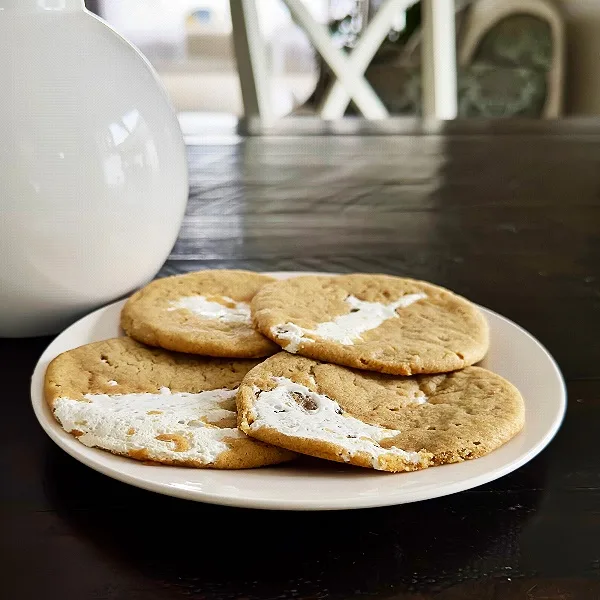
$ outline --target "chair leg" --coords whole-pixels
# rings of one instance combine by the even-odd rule
[[[230,0],[231,18],[232,18],[234,46],[241,87],[244,109],[244,117],[246,121],[252,120],[254,128],[259,124],[267,126],[273,123],[273,113],[270,94],[271,89],[265,45],[260,31],[259,22],[255,0]]]
[[[422,30],[423,34],[422,45],[422,73],[423,115],[424,119],[451,120],[456,118],[458,109],[457,90],[456,32],[455,23],[455,0],[422,0],[423,21]]]

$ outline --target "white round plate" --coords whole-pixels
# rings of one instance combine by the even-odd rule
[[[119,326],[119,315],[124,302],[117,302],[89,314],[61,333],[49,346],[40,358],[33,375],[31,392],[34,411],[41,425],[54,442],[76,459],[99,472],[126,483],[156,492],[181,498],[217,504],[250,508],[294,510],[333,510],[388,506],[434,498],[462,491],[487,483],[515,470],[536,456],[551,440],[560,426],[566,407],[566,394],[562,376],[554,360],[541,344],[522,328],[492,311],[481,309],[489,321],[491,333],[491,348],[482,365],[508,379],[521,390],[526,406],[526,426],[518,435],[499,449],[484,457],[463,463],[443,466],[410,473],[391,474],[330,463],[293,464],[249,470],[229,471],[203,470],[162,466],[150,466],[100,450],[86,447],[61,428],[53,417],[43,397],[43,380],[48,363],[60,353],[82,345],[122,335]],[[278,273],[273,275],[283,279],[300,273]]]

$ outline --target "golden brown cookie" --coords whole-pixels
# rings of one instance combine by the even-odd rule
[[[304,276],[272,283],[265,286],[255,295],[251,305],[254,324],[265,335],[282,346],[287,351],[320,360],[355,368],[400,375],[448,372],[474,364],[483,358],[489,346],[487,321],[473,304],[443,288],[419,281],[384,275],[355,274],[340,276]]]
[[[73,434],[81,443],[135,459],[182,466],[224,469],[250,468],[279,463],[293,458],[290,452],[250,439],[236,427],[235,393],[244,375],[258,362],[195,357],[146,347],[129,338],[118,338],[86,345],[64,353],[53,360],[47,369],[45,381],[45,397],[55,417],[66,431]]]
[[[262,286],[273,281],[273,278],[255,273],[242,271],[214,270],[197,272],[156,280],[137,292],[127,302],[121,314],[121,326],[129,336],[146,344],[176,351],[219,357],[254,358],[272,355],[279,347],[255,330],[252,325],[249,303]]]
[[[359,371],[320,362],[282,352],[268,359],[250,371],[243,380],[237,398],[239,427],[251,437],[297,452],[325,459],[393,472],[408,471],[480,457],[503,445],[522,429],[524,422],[524,403],[517,389],[501,377],[483,368],[471,367],[449,374],[402,377]]]

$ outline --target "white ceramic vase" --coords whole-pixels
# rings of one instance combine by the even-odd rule
[[[128,293],[151,279],[162,266],[176,239],[183,217],[189,191],[184,141],[176,117],[154,71],[142,55],[111,28],[83,8],[83,0],[0,0],[0,337],[30,336],[56,332],[84,313]]]

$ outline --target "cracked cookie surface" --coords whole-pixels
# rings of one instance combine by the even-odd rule
[[[248,435],[293,451],[325,459],[394,472],[409,471],[481,457],[504,444],[522,429],[525,417],[523,400],[518,390],[505,379],[483,368],[471,367],[449,374],[402,377],[359,371],[281,352],[251,370],[244,379],[237,397],[239,426]]]
[[[271,355],[279,350],[278,346],[253,328],[250,312],[250,302],[258,290],[264,285],[275,280],[270,277],[248,271],[212,270],[191,273],[164,278],[152,282],[131,296],[124,307],[121,316],[121,326],[130,337],[149,345],[176,351],[219,357],[256,358]]]
[[[129,338],[117,338],[80,347],[61,354],[50,363],[45,376],[45,397],[57,421],[83,444],[140,460],[183,466],[227,469],[256,467],[283,462],[292,458],[292,453],[249,438],[237,428],[235,397],[239,385],[246,374],[259,361],[211,358],[179,354],[145,346]]]
[[[254,324],[264,334],[289,352],[316,359],[360,369],[399,375],[448,372],[473,365],[484,357],[489,345],[488,324],[479,309],[469,301],[445,289],[425,282],[384,275],[355,274],[339,276],[304,276],[267,284],[255,295],[251,305]]]

